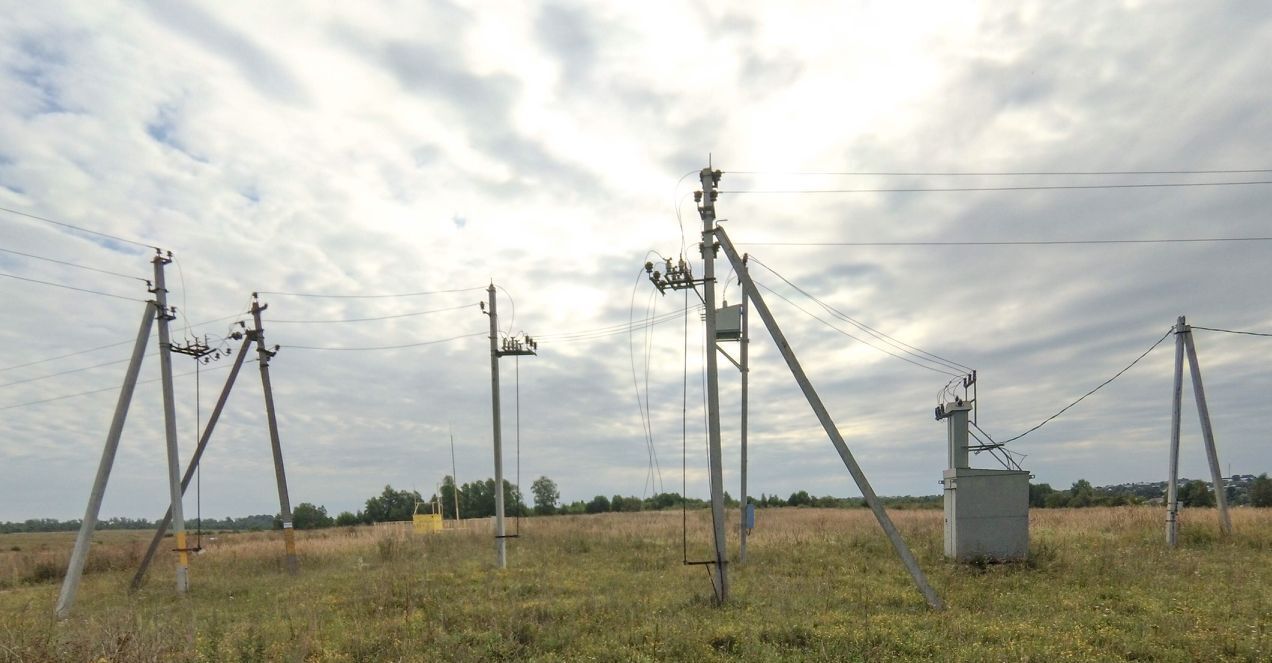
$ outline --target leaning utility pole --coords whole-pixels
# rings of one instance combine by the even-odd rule
[[[1178,497],[1178,470],[1182,400],[1183,361],[1187,358],[1208,463],[1211,474],[1222,531],[1231,535],[1232,527],[1227,505],[1226,492],[1219,462],[1199,365],[1190,326],[1186,324],[1185,316],[1179,316],[1174,329],[1176,344],[1173,392],[1169,470],[1170,475],[1167,488],[1167,519],[1166,538],[1169,546],[1174,547],[1177,543],[1179,502]]]
[[[298,567],[292,514],[287,486],[269,371],[269,362],[277,352],[277,347],[272,351],[266,348],[261,312],[269,306],[260,304],[255,292],[253,298],[251,311],[255,329],[248,331],[248,337],[256,343],[262,385],[280,506],[286,556],[286,567],[289,574],[297,574]]]
[[[741,258],[722,227],[716,227],[709,237],[704,232],[704,244],[716,238],[742,281],[745,294],[751,301],[773,340],[786,361],[792,374],[870,508],[928,604],[932,609],[943,609],[943,602],[931,587],[916,560],[888,515],[852,454],[825,406],[807,376],[772,314],[754,284]]]
[[[705,317],[707,393],[709,466],[716,573],[712,577],[716,601],[721,604],[727,601],[728,595],[726,535],[719,404],[718,367],[716,348],[716,321],[714,261],[718,246],[714,238],[716,227],[715,202],[718,196],[717,186],[722,173],[709,167],[700,171],[701,190],[694,193],[700,204],[698,208],[703,224],[702,239],[700,246],[703,263],[703,294]]]
[[[740,498],[739,563],[745,563],[749,530],[754,526],[754,510],[749,503],[747,483],[748,461],[748,411],[749,379],[749,336],[748,301],[745,286],[741,286],[743,291],[740,313],[741,331],[739,354],[741,376],[740,413]],[[745,257],[743,263],[745,268]]]
[[[497,315],[496,288],[492,282],[488,289],[488,310],[483,309],[489,318],[489,333],[491,360],[493,441],[495,476],[495,532],[497,563],[497,568],[505,569],[507,565],[506,550],[506,539],[518,536],[506,534],[501,431],[499,360],[502,356],[517,355],[536,355],[537,344],[528,335],[522,339],[505,339],[501,346],[498,341],[499,333]]]
[[[159,321],[160,357],[169,481],[170,509],[177,547],[176,586],[179,593],[188,591],[188,550],[186,546],[181,497],[182,491],[178,475],[178,452],[168,323],[173,317],[167,305],[167,294],[163,269],[171,260],[171,252],[165,255],[157,249],[152,261],[154,268],[154,284],[150,291],[155,297],[146,303],[145,310],[109,430],[84,517],[80,527],[54,612],[59,619],[65,619],[73,606],[86,562],[91,540],[138,378],[152,326],[155,320]]]
[[[156,312],[154,301],[146,302],[142,319],[108,433],[84,517],[81,524],[60,592],[55,612],[58,619],[65,619],[74,603],[102,502],[142,363]]]

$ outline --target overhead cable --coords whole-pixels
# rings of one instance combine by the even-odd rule
[[[118,342],[76,351],[55,356],[4,367],[0,367],[1,372],[22,368],[98,351],[132,343],[135,341],[127,340]],[[244,314],[237,313],[232,315],[192,324],[193,327],[198,327],[235,318]]]
[[[1157,175],[1245,174],[1272,173],[1272,169],[1224,169],[1220,170],[1138,170],[1116,171],[948,171],[941,172],[863,171],[751,171],[734,170],[722,171],[728,174],[743,175],[786,175],[809,176],[1032,176]]]
[[[1111,377],[1061,409],[1038,424],[1020,434],[1003,441],[998,444],[1005,444],[1019,439],[1038,429],[1059,416],[1089,396],[1095,393],[1125,373],[1153,350],[1175,331],[1173,325],[1167,332],[1134,360]]]
[[[889,241],[867,242],[736,242],[740,246],[848,246],[873,247],[942,246],[1039,246],[1064,245],[1137,244],[1196,243],[1272,241],[1272,237],[1259,236],[1249,237],[1205,238],[1113,239],[1091,240],[1013,240],[991,241]]]
[[[446,294],[484,290],[484,286],[467,288],[380,294],[347,294],[290,292],[278,291],[257,291],[261,295],[272,295],[314,298],[372,299],[408,297]]]
[[[777,277],[789,286],[815,302],[829,313],[851,324],[864,332],[904,353],[931,363],[936,363],[958,372],[972,372],[972,368],[906,343],[859,321],[841,312],[797,285],[754,256],[748,256],[748,260],[757,264]]]
[[[269,319],[270,324],[319,324],[376,321],[419,316],[443,312],[459,310],[474,307],[473,302],[460,305],[444,308],[381,316],[359,318],[339,319],[293,320],[283,320]]]
[[[445,343],[467,338],[487,335],[489,332],[476,332],[447,338],[396,345],[360,347],[334,347],[291,345],[286,345],[287,349],[300,350],[343,351],[370,351],[403,349]]]
[[[918,362],[910,358],[872,344],[865,340],[839,327],[802,307],[787,297],[758,281],[754,281],[756,285],[785,301],[789,304],[810,317],[820,322],[824,325],[870,348],[924,369],[950,376],[962,377],[962,373],[952,371],[942,364],[932,365]]]
[[[5,207],[0,207],[0,211],[39,221],[116,241],[146,248],[153,248],[157,250],[160,248],[150,244],[124,238],[119,236],[90,229],[64,222],[22,211]]]
[[[631,331],[637,331],[676,320],[685,313],[686,309],[678,309],[641,320],[634,320],[630,323],[621,323],[598,328],[539,335],[534,336],[537,342],[556,343],[584,340],[588,340],[627,333]],[[700,304],[689,308],[690,313],[704,310]]]
[[[1255,336],[1268,337],[1272,337],[1272,333],[1268,333],[1245,331],[1239,331],[1190,325],[1190,328],[1194,330],[1202,330],[1234,334]]]
[[[69,374],[128,362],[129,358],[110,361],[89,366],[65,370],[55,373],[24,379],[6,383],[0,384],[0,389],[8,387],[42,380]]]
[[[148,283],[147,279],[141,277],[84,265],[62,260],[19,251],[10,249],[0,248],[0,252],[2,252],[58,264],[84,270]]]
[[[146,300],[95,290],[35,279],[19,276],[12,274],[0,272],[0,276],[18,280],[76,291],[91,294],[118,299],[136,302],[145,303]]]
[[[0,406],[0,411],[68,399],[76,397],[120,389],[119,385],[107,387],[27,402]],[[209,371],[221,370],[228,368],[232,364],[225,364],[202,370]],[[189,371],[184,373],[176,374],[172,377],[176,378],[194,375],[198,370],[196,367],[196,371]],[[162,379],[162,377],[138,381],[137,384],[145,384],[155,382]],[[258,361],[257,359],[250,359],[245,362],[250,363]]]
[[[839,194],[868,193],[917,193],[1027,191],[1060,190],[1125,189],[1234,186],[1272,184],[1272,180],[1253,181],[1189,182],[1173,183],[1134,183],[1112,184],[1067,185],[1000,186],[994,187],[929,187],[826,189],[782,189],[720,190],[720,194]]]

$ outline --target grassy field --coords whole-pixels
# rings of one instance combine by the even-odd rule
[[[172,560],[158,562],[147,587],[133,596],[124,591],[146,533],[104,532],[94,550],[73,616],[60,624],[51,614],[73,534],[0,535],[0,661],[143,661],[726,660],[1055,660],[1272,661],[1272,510],[1236,509],[1233,538],[1219,536],[1214,511],[1185,511],[1179,550],[1165,550],[1161,508],[1125,507],[1031,512],[1032,559],[1024,564],[964,566],[943,561],[940,511],[896,511],[892,514],[948,608],[943,612],[929,611],[866,510],[775,509],[761,511],[745,565],[731,564],[733,598],[725,608],[714,608],[705,567],[681,565],[681,516],[677,511],[526,519],[519,539],[509,541],[509,570],[496,573],[488,523],[480,522],[463,531],[416,537],[398,527],[364,527],[301,533],[301,576],[288,578],[281,570],[282,541],[276,533],[220,535],[192,562],[192,593],[180,598],[172,589]],[[690,558],[706,558],[708,512],[690,513]]]

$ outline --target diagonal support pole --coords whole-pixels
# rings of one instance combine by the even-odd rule
[[[743,282],[744,291],[765,325],[809,403],[883,530],[929,606],[937,610],[943,609],[943,602],[929,584],[919,565],[877,497],[863,472],[850,451],[816,391],[812,385],[772,314],[754,284],[741,258],[722,227],[717,226],[714,233],[735,271]]]
[[[1222,531],[1229,536],[1232,532],[1232,525],[1228,511],[1225,487],[1216,447],[1196,351],[1190,327],[1186,327],[1182,335],[1190,369],[1193,388],[1208,462],[1211,474]]]
[[[245,339],[240,347],[234,363],[214,409],[206,425],[193,455],[181,481],[181,491],[183,496],[191,481],[204,453],[216,424],[221,415],[246,356],[247,351],[252,343],[251,339]],[[146,552],[130,584],[130,590],[134,591],[140,588],[156,553],[171,522],[172,514],[170,506],[159,524]]]
[[[285,473],[269,370],[269,363],[274,354],[266,348],[261,313],[268,305],[261,305],[256,296],[254,292],[251,311],[254,322],[254,328],[248,336],[256,342],[266,412],[279,499],[285,547],[287,572],[292,575],[297,574],[299,569],[292,513]]]
[[[118,399],[86,510],[62,585],[55,611],[57,619],[67,619],[74,603],[86,561],[92,534],[95,529],[103,497],[118,447],[154,320],[156,316],[154,302],[147,302],[126,374]]]

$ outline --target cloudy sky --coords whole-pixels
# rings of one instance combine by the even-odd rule
[[[1199,326],[1272,332],[1272,241],[1123,244],[861,246],[873,242],[976,242],[1268,237],[1272,185],[1028,189],[1092,185],[1258,182],[1272,179],[1269,162],[1272,8],[1266,2],[1045,2],[961,3],[7,3],[0,17],[0,206],[117,236],[121,242],[0,211],[0,520],[81,517],[143,306],[152,251],[128,240],[173,251],[169,280],[176,338],[207,335],[215,345],[261,290],[268,343],[283,346],[271,367],[292,499],[353,511],[385,485],[431,492],[451,465],[448,431],[453,429],[460,481],[493,476],[487,320],[476,304],[497,283],[501,329],[541,337],[539,357],[502,360],[507,467],[515,479],[516,372],[520,373],[520,481],[551,476],[566,500],[650,492],[651,456],[637,399],[648,396],[657,489],[680,491],[682,457],[690,495],[705,495],[700,318],[678,316],[684,293],[656,296],[639,269],[651,253],[697,260],[696,173],[709,159],[724,172],[718,209],[733,240],[768,267],[752,266],[780,322],[878,493],[935,494],[945,459],[944,427],[931,416],[948,375],[900,361],[807,315],[831,316],[779,279],[777,273],[851,317],[906,343],[979,370],[979,424],[1000,439],[1023,432],[1126,366],[1183,314]],[[1172,356],[1169,339],[1119,380],[1011,446],[1040,481],[1109,483],[1166,478]],[[859,494],[761,328],[752,343],[751,492]],[[1196,339],[1225,473],[1272,471],[1265,400],[1272,386],[1272,339],[1197,331]],[[256,364],[247,364],[205,457],[200,499],[208,517],[278,510]],[[167,495],[157,358],[147,357],[102,514],[159,517]],[[226,375],[227,359],[201,367],[174,356],[183,467]],[[721,362],[727,488],[738,495],[737,371]],[[1195,410],[1186,391],[1182,474],[1206,474]],[[303,297],[281,294],[374,295],[442,290],[445,294],[370,298]],[[648,315],[668,316],[650,332],[625,330]],[[319,350],[404,345],[456,339],[394,350]],[[1120,174],[1129,171],[1239,171],[1259,172]]]

